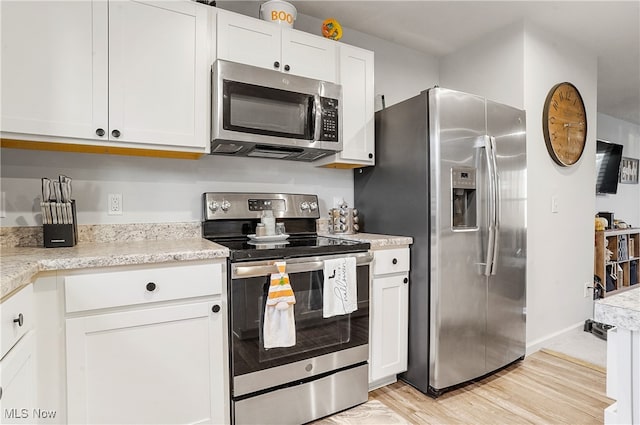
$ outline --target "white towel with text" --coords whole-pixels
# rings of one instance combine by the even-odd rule
[[[351,256],[346,258],[330,259],[324,261],[324,279],[323,302],[323,317],[328,318],[333,316],[347,314],[357,310],[357,284],[356,259]]]

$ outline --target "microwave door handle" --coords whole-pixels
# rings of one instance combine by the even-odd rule
[[[313,125],[313,141],[320,141],[322,122],[322,113],[320,97],[319,95],[314,95],[312,110],[312,114],[314,122]]]

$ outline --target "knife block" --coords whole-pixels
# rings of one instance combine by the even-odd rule
[[[43,224],[43,235],[44,247],[48,248],[63,247],[72,247],[76,245],[78,236],[77,226],[76,205],[75,200],[71,200],[72,214],[72,224]]]

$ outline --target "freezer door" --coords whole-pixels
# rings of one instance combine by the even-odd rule
[[[432,391],[446,388],[475,378],[485,373],[485,336],[487,296],[487,279],[485,275],[487,210],[487,163],[484,145],[486,136],[485,103],[484,98],[445,89],[431,89],[429,93],[429,139],[431,176],[430,189],[430,218],[431,222],[430,261],[430,339],[429,384]],[[461,204],[456,202],[456,191],[452,185],[457,170],[460,178],[465,169],[473,173],[475,181],[474,207],[476,214],[469,226],[458,226],[453,218]]]
[[[496,234],[496,248],[492,274],[488,282],[486,350],[487,373],[495,370],[516,360],[525,355],[525,311],[526,279],[526,204],[527,200],[526,185],[525,112],[508,106],[487,101],[487,120],[488,134],[493,140],[497,173],[497,196],[498,200]]]

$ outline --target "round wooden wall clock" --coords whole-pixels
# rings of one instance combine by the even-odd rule
[[[584,150],[587,132],[587,123],[585,107],[581,95],[575,86],[567,81],[556,85],[549,91],[545,101],[543,113],[543,131],[546,145],[552,159],[561,166],[571,166],[579,160]]]

